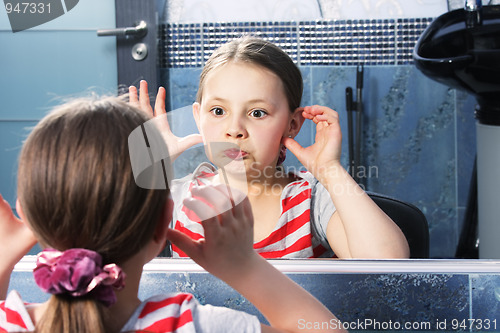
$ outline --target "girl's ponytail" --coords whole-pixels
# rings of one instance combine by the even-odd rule
[[[52,295],[48,303],[48,305],[43,317],[36,325],[36,332],[39,333],[77,332],[82,333],[102,333],[109,332],[104,323],[109,321],[104,318],[106,311],[103,305],[94,299],[89,297],[81,298],[75,298],[58,295]]]

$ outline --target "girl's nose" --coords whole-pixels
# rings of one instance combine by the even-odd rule
[[[226,132],[226,137],[231,138],[237,139],[241,139],[245,138],[249,135],[248,134],[242,120],[237,118],[233,118],[229,125]]]

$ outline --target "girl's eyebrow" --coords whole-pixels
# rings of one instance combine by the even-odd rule
[[[211,102],[214,101],[225,103],[229,101],[228,100],[220,97],[213,97],[206,99]]]
[[[270,105],[274,105],[274,104],[262,98],[256,98],[244,102],[247,104],[262,103],[264,103]],[[212,97],[207,100],[211,102],[214,101],[224,103],[232,102],[230,101],[232,100],[219,97]]]

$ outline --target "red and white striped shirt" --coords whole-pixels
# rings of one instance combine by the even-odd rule
[[[331,257],[335,256],[328,243],[326,236],[326,227],[335,209],[328,191],[313,176],[310,172],[300,172],[295,174],[296,180],[288,184],[281,193],[281,215],[273,231],[265,239],[254,243],[254,249],[262,256],[266,258],[306,258]],[[191,189],[195,186],[205,185],[210,183],[209,179],[216,174],[215,168],[207,163],[203,163],[193,174],[182,179],[173,182],[172,191],[175,206],[172,227],[188,235],[195,240],[203,238],[204,234],[203,228],[197,216],[182,204],[183,199],[188,197]],[[173,257],[186,257],[188,256],[173,244],[172,251]]]
[[[221,307],[217,307],[209,305],[200,305],[191,294],[179,293],[180,294],[160,295],[149,298],[139,306],[121,330],[123,332],[174,332],[178,333],[197,332],[260,332],[260,322],[256,317],[243,312]],[[0,302],[0,332],[32,332],[35,328],[26,308],[27,303],[23,302],[20,296],[16,291],[11,291],[5,301]]]

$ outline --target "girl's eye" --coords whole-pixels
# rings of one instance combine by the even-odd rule
[[[254,110],[251,111],[251,116],[255,118],[261,118],[267,115],[267,113],[265,111],[258,109]]]
[[[225,114],[225,112],[222,108],[218,107],[216,107],[210,110],[210,111],[213,115],[217,116],[221,116]]]

